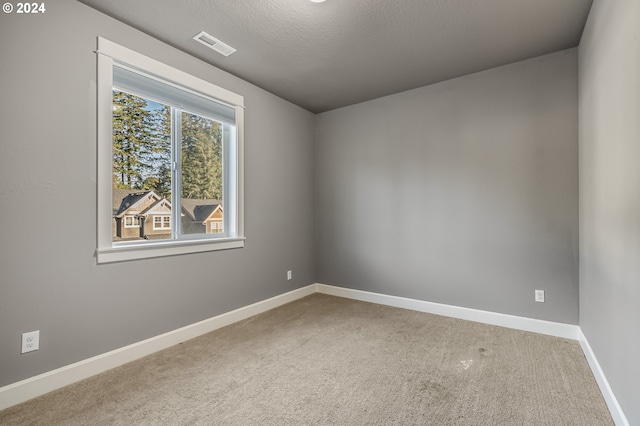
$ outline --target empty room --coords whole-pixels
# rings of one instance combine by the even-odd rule
[[[636,0],[246,0],[48,0],[28,3],[6,0],[0,17],[0,236],[0,425],[640,425],[640,1]]]

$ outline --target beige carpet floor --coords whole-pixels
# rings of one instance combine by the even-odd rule
[[[0,412],[0,424],[5,425],[597,425],[612,425],[612,420],[578,342],[569,340],[324,295],[315,294],[136,361]]]

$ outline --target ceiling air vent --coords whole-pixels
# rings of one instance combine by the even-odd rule
[[[201,31],[200,33],[193,37],[193,39],[212,49],[221,54],[225,56],[229,56],[237,50],[221,41],[213,37],[204,31]]]

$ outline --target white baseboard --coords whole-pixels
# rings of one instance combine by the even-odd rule
[[[588,362],[611,414],[616,426],[629,426],[630,424],[618,402],[590,345],[581,329],[579,335],[579,341]]]
[[[316,284],[316,292],[374,303],[456,318],[515,329],[534,332],[547,335],[577,340],[579,336],[579,327],[575,325],[553,322],[504,314],[430,302],[419,300],[339,287],[322,284]]]
[[[317,283],[276,296],[163,334],[11,384],[0,388],[0,410],[4,409],[60,388],[199,336],[317,292],[352,299],[456,318],[570,339],[579,341],[613,418],[617,426],[629,426],[627,419],[619,405],[597,360],[586,338],[578,326],[448,305],[321,284]]]
[[[103,354],[102,354],[8,385],[0,388],[0,410],[4,409],[76,382],[151,354],[196,337],[312,294],[316,291],[315,285],[310,285],[210,318]]]

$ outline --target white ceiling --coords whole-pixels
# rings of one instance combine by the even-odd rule
[[[572,47],[578,44],[593,0],[328,0],[324,3],[315,3],[305,0],[78,0],[152,36],[313,112],[321,112]],[[203,30],[238,50],[226,58],[195,41],[191,38]]]

